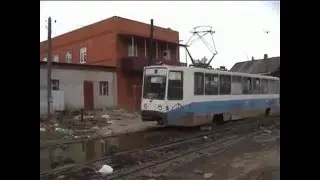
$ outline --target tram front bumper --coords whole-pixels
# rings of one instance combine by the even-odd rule
[[[167,124],[167,113],[160,112],[156,111],[145,110],[141,111],[141,117],[142,121],[156,121],[160,124]]]

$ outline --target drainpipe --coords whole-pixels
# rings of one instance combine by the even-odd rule
[[[158,42],[156,42],[156,59],[158,59]]]
[[[152,65],[152,49],[153,35],[153,19],[151,19],[150,30],[149,44],[149,48],[148,51],[149,49],[148,57],[149,55],[148,60],[148,65]]]
[[[168,42],[166,45],[167,55],[166,53],[167,57],[167,61],[168,60],[171,60],[171,54],[170,53],[172,52],[169,52]],[[170,58],[170,59],[169,59],[169,58]]]
[[[144,41],[144,46],[145,54],[145,58],[147,58],[147,49],[146,38]]]
[[[131,50],[131,56],[134,56],[134,51],[135,53],[134,49],[135,51],[134,46],[134,37],[132,35],[132,40],[131,45],[132,43],[131,47],[130,52]]]

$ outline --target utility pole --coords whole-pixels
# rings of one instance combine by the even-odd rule
[[[51,78],[51,74],[52,68],[51,70],[52,56],[52,50],[51,33],[51,17],[49,17],[48,20],[48,49],[47,66],[47,109],[48,117],[51,117],[51,101],[52,97]]]

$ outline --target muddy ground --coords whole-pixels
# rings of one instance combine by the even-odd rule
[[[148,175],[144,174],[134,179],[144,179],[153,180],[157,179],[176,180],[182,179],[185,180],[213,179],[218,180],[276,180],[280,179],[280,128],[271,132],[266,132],[261,135],[246,139],[234,145],[224,152],[218,154],[214,151],[209,150],[198,158],[196,158],[190,161],[187,158],[184,163],[178,165],[174,164],[155,170]]]
[[[258,136],[246,137],[241,140],[236,142],[229,147],[223,146],[222,151],[220,151],[222,145],[211,145],[208,149],[206,148],[193,154],[188,155],[164,164],[139,172],[133,176],[129,175],[129,179],[141,179],[145,180],[166,179],[172,180],[177,179],[189,179],[193,180],[202,179],[240,180],[255,179],[280,179],[279,175],[280,169],[279,163],[280,153],[280,126],[278,130],[270,131],[265,129],[272,124],[279,124],[280,117],[272,117],[264,118],[258,117],[256,123],[246,123],[240,126],[233,126],[227,134],[222,137],[228,139],[229,136],[239,136],[258,129],[263,130],[262,134]],[[112,166],[116,172],[120,169],[109,162],[102,162],[95,165],[94,167],[88,166],[86,171],[82,171],[80,167],[80,171],[76,170],[57,177],[65,177],[61,179],[99,179],[99,180],[112,178],[110,176],[102,177],[95,173],[101,166],[103,164],[108,164]],[[173,153],[166,153],[169,157]],[[231,135],[233,131],[236,135]],[[140,167],[140,162],[143,158],[139,160],[139,165]],[[124,179],[128,179],[127,175]],[[154,152],[156,156],[158,153]],[[160,157],[167,157],[163,155]],[[95,175],[88,175],[92,173]],[[53,177],[52,179],[57,179]]]
[[[126,133],[145,130],[152,127],[156,126],[156,122],[142,122],[140,117],[139,112],[122,109],[113,109],[109,108],[111,109],[106,109],[91,111],[84,112],[83,121],[81,120],[80,111],[68,112],[63,112],[55,115],[50,119],[43,120],[45,119],[40,117],[40,144],[52,143],[63,140],[71,140],[75,139],[88,138],[98,136],[108,136],[117,134]]]

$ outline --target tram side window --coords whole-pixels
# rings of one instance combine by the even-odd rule
[[[203,95],[204,93],[204,73],[196,72],[194,74],[194,95]]]
[[[278,80],[269,80],[269,94],[276,94],[280,93],[280,84]]]
[[[243,89],[242,94],[251,94],[252,92],[252,78],[250,77],[243,77],[243,87],[242,85]]]
[[[206,72],[205,77],[205,95],[218,95],[218,82],[219,78],[217,74],[207,74]]]
[[[254,94],[260,94],[261,92],[260,83],[260,79],[258,78],[253,78],[252,81],[253,79],[252,92]]]
[[[277,90],[278,92],[277,88],[278,90],[277,86],[278,86],[276,81],[274,80],[269,79],[268,86],[269,94],[277,94],[278,93]]]
[[[261,82],[261,92],[264,94],[268,94],[268,79],[262,79]]]
[[[226,95],[231,94],[231,76],[229,75],[220,75],[220,89],[219,94],[224,95]]]
[[[168,92],[167,99],[170,100],[182,100],[183,98],[183,72],[179,71],[170,71],[169,73],[168,88]]]
[[[231,81],[232,79],[231,84],[231,94],[235,95],[239,95],[242,94],[242,77],[240,76],[232,76]]]
[[[275,92],[280,93],[280,81],[278,79],[276,82],[277,91]]]

